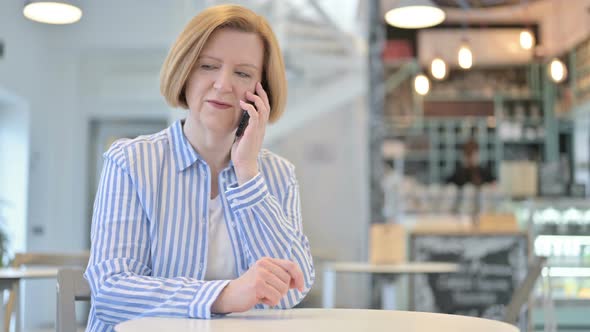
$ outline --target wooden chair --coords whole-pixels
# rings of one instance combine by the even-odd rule
[[[90,255],[88,251],[75,253],[51,253],[39,252],[17,253],[15,256],[12,267],[19,268],[26,266],[48,266],[65,267],[69,266],[84,267],[87,265]],[[5,306],[4,321],[4,332],[10,332],[11,318],[14,312],[15,318],[15,331],[18,332],[21,330],[21,313],[19,309],[19,293],[20,287],[19,283],[15,283],[15,284],[10,292],[8,300]]]
[[[59,269],[57,280],[57,295],[56,318],[56,332],[76,332],[77,330],[75,306],[75,301],[90,301],[91,292],[88,282],[83,276],[83,270],[81,269],[66,268],[66,269]]]

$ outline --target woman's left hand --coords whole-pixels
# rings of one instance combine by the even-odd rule
[[[261,149],[270,112],[270,106],[268,97],[260,82],[257,82],[255,88],[256,94],[249,92],[246,93],[246,98],[250,101],[254,103],[254,106],[243,101],[240,101],[240,106],[247,111],[250,117],[248,124],[242,136],[237,139],[234,143],[231,150],[231,156],[235,169],[238,182],[240,186],[251,179],[258,174],[258,155]]]

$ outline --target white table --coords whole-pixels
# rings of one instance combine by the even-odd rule
[[[397,264],[381,264],[377,265],[363,262],[329,262],[324,264],[323,279],[323,287],[322,306],[325,308],[334,308],[334,301],[336,285],[336,273],[363,273],[393,275],[425,273],[450,273],[458,271],[460,265],[452,263],[430,262],[412,262]],[[395,292],[394,280],[386,285],[382,285],[382,309],[395,309],[393,297],[387,295]]]
[[[186,332],[190,331],[209,332],[278,332],[324,331],[351,332],[389,332],[393,331],[416,332],[449,332],[466,331],[489,332],[519,332],[516,327],[502,322],[473,317],[428,313],[381,310],[347,309],[293,309],[289,310],[255,310],[244,313],[234,314],[209,320],[197,319],[159,318],[142,318],[121,323],[115,326],[115,332],[155,332],[165,331]]]
[[[13,289],[14,286],[19,284],[20,281],[26,279],[47,279],[56,278],[58,273],[58,268],[28,267],[30,268],[0,268],[0,294],[3,294],[3,291]],[[18,332],[21,328],[20,319],[19,300],[18,295],[15,299],[14,308],[16,308],[15,330]],[[0,313],[0,327],[4,326],[5,309],[3,304]]]
[[[58,273],[58,268],[49,268],[32,267],[28,268],[0,268],[0,290],[10,289],[14,283],[19,281],[22,279],[39,279],[56,278]]]

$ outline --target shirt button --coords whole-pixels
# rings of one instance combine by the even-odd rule
[[[235,222],[231,222],[232,229],[233,228],[237,227],[236,226]]]
[[[201,262],[199,265],[199,271],[202,271],[203,269],[203,265]]]

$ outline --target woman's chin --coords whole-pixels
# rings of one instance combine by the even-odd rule
[[[201,122],[204,129],[214,133],[225,134],[232,132],[238,124],[234,124],[235,120],[233,119],[227,119],[219,117],[205,117],[201,118]]]
[[[235,128],[232,126],[222,126],[221,124],[217,123],[215,124],[205,124],[204,129],[205,129],[210,133],[215,135],[216,136],[227,136],[233,134]]]

